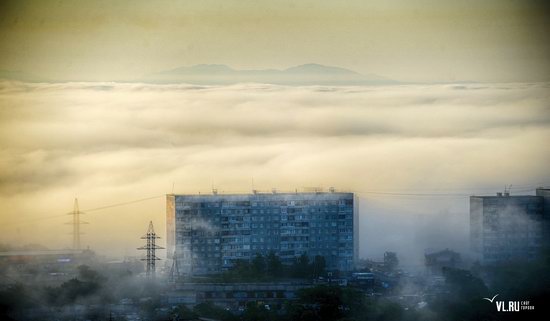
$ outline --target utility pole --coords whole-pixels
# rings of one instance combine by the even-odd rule
[[[165,249],[157,245],[156,244],[156,240],[161,238],[155,234],[153,225],[152,221],[150,221],[147,233],[140,238],[146,240],[146,245],[137,249],[140,250],[147,250],[146,258],[141,260],[146,262],[146,275],[149,277],[154,277],[155,273],[155,269],[156,261],[161,259],[157,257],[155,253],[156,249]]]
[[[73,229],[72,236],[73,234],[73,250],[80,250],[81,248],[81,244],[80,235],[83,234],[80,230],[80,225],[83,224],[88,224],[88,222],[81,221],[80,218],[80,214],[85,214],[79,210],[78,198],[75,198],[74,203],[74,207],[72,212],[68,213],[68,215],[72,215],[72,222],[66,223],[72,225]]]

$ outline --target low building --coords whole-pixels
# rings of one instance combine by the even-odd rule
[[[84,264],[89,265],[96,260],[94,252],[90,250],[70,250],[19,250],[0,252],[0,272],[8,271],[17,271],[17,276],[22,277],[39,274],[43,277],[43,281],[55,284],[72,278],[76,272],[76,267]],[[15,280],[9,277],[9,273],[0,273],[0,283],[11,283]]]
[[[173,305],[184,304],[191,307],[198,304],[206,302],[211,302],[219,306],[234,310],[245,307],[247,303],[252,302],[272,307],[279,310],[286,301],[296,299],[298,290],[313,286],[309,283],[283,282],[272,282],[268,283],[177,283],[174,288],[166,294],[167,303]]]
[[[425,250],[425,265],[428,271],[433,274],[440,274],[443,267],[450,268],[457,268],[461,262],[460,254],[454,251],[447,249],[438,251],[430,250]]]

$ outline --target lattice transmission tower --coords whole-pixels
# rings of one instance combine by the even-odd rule
[[[138,250],[147,250],[146,258],[141,260],[146,261],[146,276],[150,277],[155,275],[155,271],[156,261],[160,260],[155,253],[157,249],[165,249],[157,245],[156,244],[156,240],[160,238],[154,231],[153,223],[150,221],[147,233],[140,238],[146,240],[146,245],[138,248]]]
[[[68,213],[68,215],[72,215],[72,222],[65,223],[71,225],[72,225],[73,229],[72,233],[73,237],[73,249],[76,250],[80,250],[81,248],[81,242],[80,237],[80,235],[84,234],[81,232],[81,225],[84,224],[89,224],[88,222],[82,221],[80,219],[80,215],[85,213],[79,210],[78,198],[75,198],[73,211]]]

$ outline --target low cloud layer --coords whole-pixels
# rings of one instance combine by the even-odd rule
[[[370,191],[459,191],[469,193],[495,186],[548,183],[550,178],[547,168],[550,161],[550,84],[488,84],[358,87],[290,87],[252,84],[215,87],[183,85],[160,85],[96,83],[33,84],[2,82],[0,88],[0,196],[3,242],[40,242],[53,247],[70,245],[69,227],[63,225],[63,218],[37,220],[72,210],[72,199],[77,195],[84,209],[172,192],[190,193],[209,192],[213,186],[221,192],[247,192],[253,188],[290,190],[308,186],[333,186],[362,193],[361,252],[363,256],[378,256],[385,248],[422,240],[421,248],[431,241],[405,231],[407,224],[389,224],[421,215],[439,221],[447,215],[465,223],[450,234],[457,240],[466,234],[468,198],[451,198],[442,200],[389,197],[366,193]],[[164,235],[164,199],[159,199],[87,214],[88,225],[82,242],[96,248],[133,254],[151,218],[160,234]],[[377,222],[386,228],[379,236],[368,222]]]

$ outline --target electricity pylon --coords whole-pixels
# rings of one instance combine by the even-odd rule
[[[158,249],[165,249],[157,245],[156,244],[156,240],[161,238],[155,234],[153,225],[152,221],[150,221],[147,233],[140,238],[146,240],[146,245],[137,249],[140,250],[147,250],[146,258],[142,259],[142,261],[146,261],[146,276],[151,277],[155,275],[155,269],[156,261],[161,259],[156,256],[155,251]]]
[[[90,224],[87,222],[81,221],[80,218],[80,214],[85,214],[79,210],[78,198],[75,198],[73,211],[68,213],[68,215],[72,215],[72,222],[67,223],[65,224],[69,224],[73,226],[73,233],[72,231],[73,239],[73,249],[76,250],[80,250],[81,248],[81,244],[80,235],[82,235],[80,225],[85,224]]]

